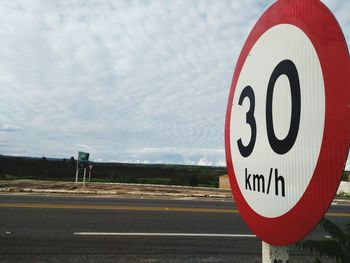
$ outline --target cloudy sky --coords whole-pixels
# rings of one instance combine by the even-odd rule
[[[242,0],[220,1],[214,0],[132,1],[44,0],[0,1],[0,154],[26,156],[39,156],[67,158],[77,154],[78,150],[90,152],[92,160],[97,161],[225,165],[224,140],[224,121],[229,89],[235,63],[246,37],[260,15],[274,1]],[[345,34],[348,43],[350,43],[350,1],[342,0],[324,2],[336,16]]]

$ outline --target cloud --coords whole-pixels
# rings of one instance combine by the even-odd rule
[[[196,148],[191,148],[170,147],[168,148],[145,148],[131,149],[126,155],[130,157],[129,162],[136,163],[140,163],[140,160],[144,160],[141,162],[152,163],[169,163],[169,159],[173,161],[171,162],[177,164],[198,165],[225,166],[225,161],[223,160],[224,150],[222,149]]]
[[[271,2],[250,0],[242,1],[136,1],[50,1],[18,0],[0,3],[2,25],[0,29],[0,84],[1,88],[0,105],[0,123],[20,123],[21,129],[16,130],[16,136],[8,134],[6,140],[10,145],[1,151],[5,154],[21,151],[33,156],[71,156],[76,154],[79,145],[89,146],[92,160],[121,160],[197,164],[205,159],[212,164],[224,163],[224,123],[228,93],[235,64],[241,48],[250,30],[258,18]],[[346,30],[349,25],[347,12],[349,5],[346,1],[328,1]]]
[[[22,127],[18,125],[8,124],[2,124],[4,125],[0,125],[0,131],[8,132],[12,132],[21,130],[22,128]]]
[[[350,171],[350,153],[349,155],[345,165],[345,169],[343,170]]]
[[[84,148],[90,148],[90,146],[83,144],[73,144],[76,146]]]

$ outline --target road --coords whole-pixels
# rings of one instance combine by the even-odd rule
[[[261,262],[261,241],[254,237],[239,216],[234,203],[230,200],[206,200],[138,199],[129,199],[105,197],[51,196],[14,195],[1,194],[0,199],[0,262]],[[330,208],[331,219],[342,226],[350,219],[350,205],[337,205]],[[291,252],[291,262],[312,262],[307,254],[292,247]],[[308,237],[313,238],[324,238],[325,233],[317,227]]]

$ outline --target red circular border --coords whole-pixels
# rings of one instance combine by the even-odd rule
[[[306,1],[300,0],[280,0],[273,4],[260,18],[250,33],[244,45],[237,62],[232,81],[227,107],[225,127],[225,144],[227,167],[233,194],[241,215],[248,226],[257,237],[272,245],[287,245],[299,241],[309,233],[318,223],[328,209],[333,199],[340,181],[347,155],[350,141],[350,65],[348,49],[344,37],[336,19],[326,6],[317,0]],[[269,218],[259,215],[251,208],[242,195],[235,177],[231,155],[230,140],[230,127],[232,104],[236,85],[243,65],[250,51],[258,39],[270,28],[279,24],[291,24],[301,29],[310,39],[318,55],[323,73],[325,90],[325,122],[321,150],[313,176],[304,194],[294,207],[287,213],[275,218]]]

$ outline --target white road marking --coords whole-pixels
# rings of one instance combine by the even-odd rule
[[[74,232],[74,235],[79,236],[156,236],[177,237],[228,237],[232,238],[237,237],[254,238],[257,236],[250,234],[218,234],[196,233],[132,233],[112,232]]]

